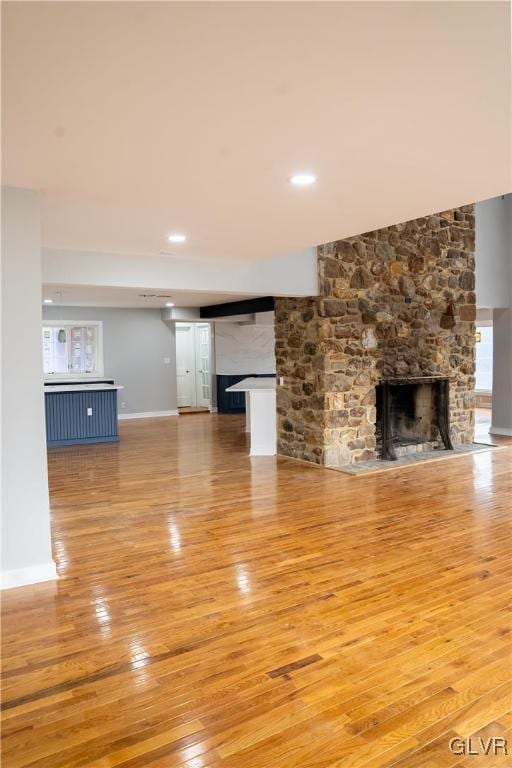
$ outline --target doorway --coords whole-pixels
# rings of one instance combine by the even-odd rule
[[[177,382],[177,401],[178,409],[189,410],[211,410],[211,329],[209,323],[176,322],[176,360]]]

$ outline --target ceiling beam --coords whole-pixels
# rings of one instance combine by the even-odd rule
[[[200,319],[212,319],[230,316],[270,311],[274,311],[274,298],[270,296],[256,298],[205,306],[200,308]]]

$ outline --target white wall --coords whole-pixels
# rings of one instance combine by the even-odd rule
[[[512,193],[501,197],[497,197],[477,203],[475,207],[476,231],[475,259],[476,267],[476,290],[477,306],[484,308],[504,308],[512,306]]]
[[[49,284],[100,286],[170,290],[182,290],[244,294],[258,296],[266,295],[281,296],[302,296],[317,295],[318,286],[316,248],[309,248],[298,252],[253,263],[240,264],[205,262],[165,256],[154,257],[105,253],[43,249],[43,282]]]
[[[52,320],[103,320],[103,337],[104,371],[106,378],[114,378],[117,383],[125,387],[118,394],[119,414],[172,412],[176,411],[176,365],[174,324],[164,322],[160,309],[135,309],[68,307],[43,307],[43,317]]]
[[[275,373],[276,369],[275,356],[275,338],[273,325],[243,325],[227,322],[215,322],[215,366],[217,374],[249,374],[260,373],[264,374]]]
[[[41,334],[41,265],[39,203],[38,194],[29,190],[2,187],[2,194],[2,411],[2,564],[2,587],[12,587],[56,578],[55,564],[52,559],[45,434]]]
[[[493,322],[493,310],[486,308],[477,309],[476,318],[476,323],[477,327],[482,326],[492,326]]]

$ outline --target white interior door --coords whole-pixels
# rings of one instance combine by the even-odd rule
[[[177,382],[177,403],[178,407],[195,407],[197,403],[196,401],[195,368],[195,342],[194,325],[185,323],[176,323],[176,360]]]
[[[198,323],[195,326],[195,350],[196,372],[196,379],[195,383],[196,389],[196,405],[199,407],[210,407],[211,403],[211,382],[210,359],[210,325],[207,323],[202,324]]]

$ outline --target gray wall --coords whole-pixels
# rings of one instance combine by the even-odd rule
[[[79,307],[43,307],[43,318],[54,320],[103,320],[103,352],[105,377],[110,377],[125,388],[119,392],[119,414],[142,413],[176,410],[176,366],[174,325],[164,323],[160,309],[130,309]],[[164,363],[164,358],[170,358],[170,364]]]
[[[51,552],[45,429],[41,337],[41,268],[39,200],[34,191],[2,187],[2,475],[2,586],[10,587],[55,578],[56,572]]]
[[[492,420],[491,433],[512,436],[512,309],[495,309],[493,313],[493,379],[492,402]]]
[[[477,306],[485,308],[506,308],[512,306],[512,193],[477,203],[475,207],[476,229],[475,261]]]
[[[493,365],[492,420],[491,433],[512,436],[512,193],[477,203],[475,208],[476,216],[476,287],[477,307],[492,308],[493,324]]]

